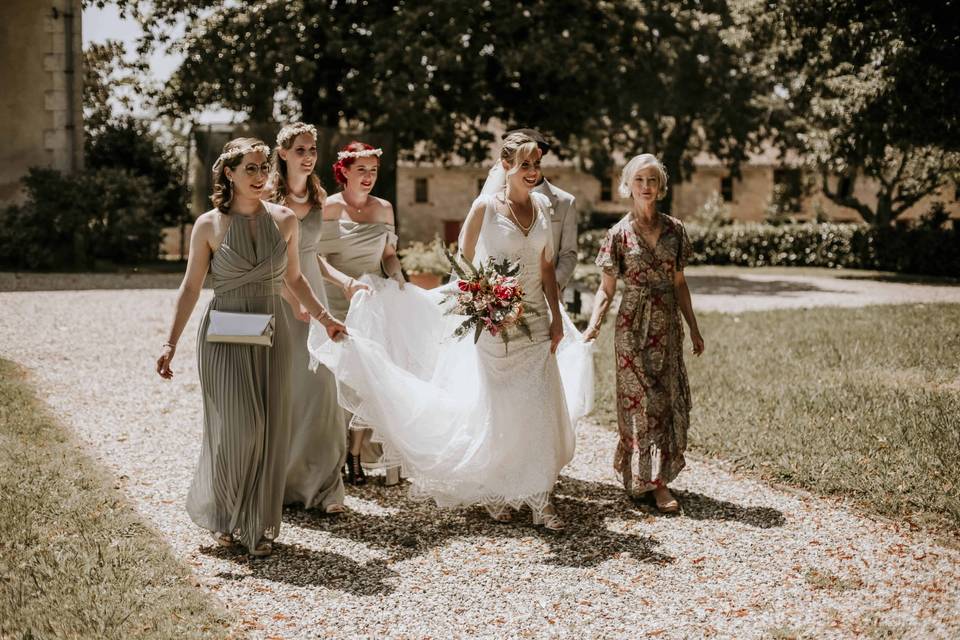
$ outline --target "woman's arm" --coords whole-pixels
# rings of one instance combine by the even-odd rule
[[[548,260],[545,251],[541,254],[541,265],[540,263],[542,286],[552,317],[550,326],[551,352],[555,353],[558,346],[563,337],[563,328],[559,303],[559,289],[556,278],[556,274],[552,259]]]
[[[401,289],[404,289],[405,281],[402,274],[402,268],[397,251],[396,246],[388,241],[385,245],[381,260],[384,271],[388,277],[397,281]]]
[[[678,304],[682,314],[689,328],[694,354],[698,356],[703,353],[705,345],[699,330],[696,318],[693,310],[691,296],[683,271],[677,271],[675,275],[675,288],[678,298]]]
[[[307,310],[310,315],[325,327],[329,336],[334,339],[341,334],[346,335],[346,327],[329,313],[318,299],[301,271],[299,260],[299,224],[294,214],[283,208],[286,213],[278,216],[278,225],[286,241],[287,267],[284,273],[284,283],[298,300]]]
[[[476,246],[478,241],[482,226],[484,214],[484,205],[478,201],[468,214],[464,222],[462,235],[463,239],[462,244],[459,248],[460,254],[468,261],[472,262],[475,255]]]
[[[202,215],[196,222],[192,231],[185,274],[178,291],[173,320],[161,355],[157,362],[156,371],[162,377],[169,380],[174,375],[170,366],[183,330],[198,300],[209,265],[212,253],[210,244],[214,231],[213,220]]]
[[[593,340],[598,336],[601,325],[604,321],[615,294],[617,282],[616,276],[605,271],[602,273],[601,282],[596,292],[593,311],[591,317],[590,323],[584,334],[584,338],[588,341]]]
[[[322,276],[325,280],[334,284],[342,289],[346,298],[350,300],[355,292],[359,291],[370,291],[368,286],[347,275],[333,267],[324,256],[318,254],[317,258]]]

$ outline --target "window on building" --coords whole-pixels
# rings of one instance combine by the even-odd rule
[[[429,202],[428,183],[428,178],[415,178],[415,197],[414,199],[416,203],[425,203]]]
[[[790,168],[778,168],[773,171],[774,187],[774,199],[780,211],[800,212],[803,193],[802,174],[800,169]]]
[[[479,178],[477,179],[476,188],[476,192],[478,196],[479,196],[483,189],[483,187],[485,183],[485,178]]]
[[[837,195],[841,198],[846,198],[852,195],[853,189],[853,180],[851,176],[847,175],[843,175],[838,179],[837,190]]]
[[[613,200],[612,196],[612,192],[613,182],[612,178],[608,178],[601,181],[601,189],[600,200],[603,202],[610,202]]]
[[[734,196],[733,177],[728,175],[721,178],[720,192],[724,202],[733,202]]]
[[[444,234],[444,242],[449,245],[449,244],[457,242],[463,221],[461,220],[443,220]]]

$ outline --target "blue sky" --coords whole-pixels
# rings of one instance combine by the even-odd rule
[[[93,7],[82,10],[82,34],[84,46],[93,43],[99,43],[109,39],[123,41],[128,52],[135,52],[136,42],[142,31],[139,25],[133,20],[121,18],[115,6],[111,4],[102,9]],[[152,54],[149,61],[151,75],[158,80],[166,80],[178,66],[182,58],[162,51]],[[234,112],[226,110],[210,110],[200,114],[198,121],[202,123],[210,123],[227,122],[234,118]]]

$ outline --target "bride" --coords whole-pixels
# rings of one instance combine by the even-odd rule
[[[351,338],[340,342],[326,341],[322,328],[312,327],[309,346],[313,357],[336,373],[342,405],[376,427],[375,438],[383,443],[385,454],[401,462],[414,496],[433,498],[440,506],[482,504],[496,521],[509,522],[513,511],[527,505],[532,509],[534,523],[556,531],[565,527],[551,499],[560,470],[573,458],[575,441],[572,422],[589,411],[592,400],[592,358],[589,347],[560,309],[554,266],[549,200],[531,190],[539,180],[541,151],[534,140],[518,132],[507,137],[483,191],[468,213],[460,238],[461,256],[477,265],[493,258],[518,264],[529,337],[514,327],[507,330],[509,341],[484,331],[475,345],[469,338],[458,342],[451,334],[465,318],[449,314],[451,285],[430,292],[408,285],[402,293],[394,282],[369,279],[373,292],[356,294],[346,320]]]

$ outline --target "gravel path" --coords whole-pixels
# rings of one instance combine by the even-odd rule
[[[513,525],[496,525],[478,510],[443,511],[406,500],[402,490],[374,485],[348,491],[349,513],[337,518],[289,509],[275,557],[257,562],[212,547],[207,536],[190,522],[182,505],[199,449],[201,413],[193,340],[183,339],[171,383],[159,380],[152,365],[164,337],[176,292],[146,289],[0,293],[0,354],[28,367],[42,396],[114,474],[119,485],[167,537],[176,555],[192,566],[200,582],[219,596],[251,637],[313,638],[318,637],[611,637],[888,637],[947,638],[960,636],[960,551],[944,548],[920,534],[848,511],[843,504],[733,476],[715,464],[694,460],[675,485],[685,508],[682,517],[663,517],[625,501],[610,472],[614,435],[595,424],[578,429],[578,453],[558,487],[558,503],[571,528],[561,536],[531,528],[527,512]],[[184,334],[195,336],[198,311]]]

